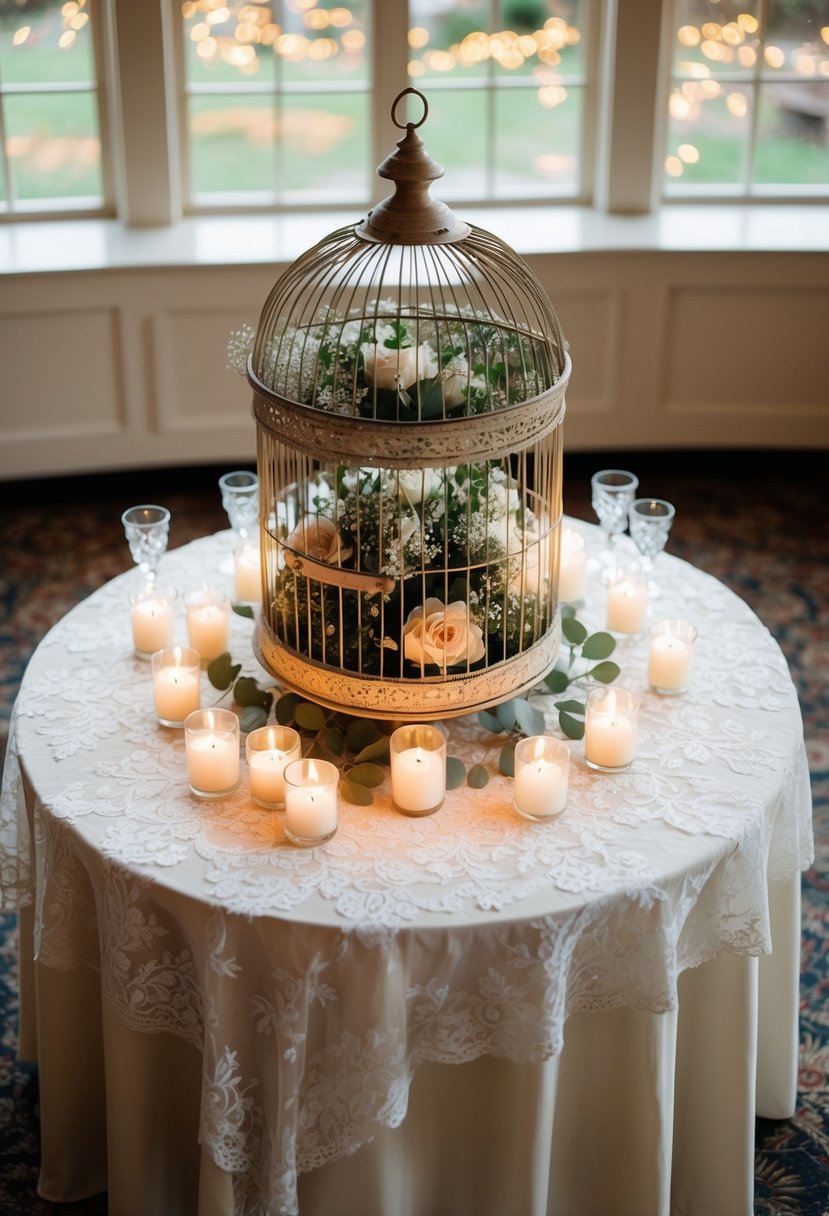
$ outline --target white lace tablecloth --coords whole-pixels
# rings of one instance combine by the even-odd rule
[[[698,626],[695,683],[685,695],[668,699],[647,692],[645,638],[620,643],[621,685],[642,696],[639,747],[630,771],[614,776],[587,770],[581,743],[571,743],[571,787],[565,813],[552,823],[530,824],[511,809],[511,782],[497,773],[501,738],[483,731],[475,717],[450,722],[449,753],[488,767],[492,778],[484,790],[455,789],[436,816],[413,820],[394,813],[384,785],[369,808],[341,804],[339,832],[325,847],[294,849],[283,838],[280,815],[256,808],[245,783],[229,798],[205,804],[188,794],[182,734],[155,724],[149,666],[131,655],[128,599],[133,572],[106,585],[66,616],[44,639],[30,663],[15,709],[0,814],[0,895],[7,910],[33,903],[39,961],[54,968],[96,967],[107,1000],[126,1026],[139,1031],[168,1030],[199,1047],[203,1060],[201,1134],[216,1162],[272,1212],[295,1212],[297,1174],[343,1156],[404,1118],[411,1077],[419,1062],[463,1062],[485,1055],[537,1062],[559,1052],[568,1014],[627,1005],[658,1012],[676,1008],[678,974],[724,950],[755,955],[770,950],[768,880],[788,878],[811,860],[811,805],[798,702],[780,648],[745,604],[714,579],[667,555],[661,561],[658,615],[683,617]],[[182,591],[219,576],[227,533],[166,554],[158,578]],[[251,622],[234,616],[232,651],[247,673],[262,676],[251,653]],[[596,582],[581,617],[589,627],[603,628],[603,592]],[[219,698],[204,679],[203,704]]]

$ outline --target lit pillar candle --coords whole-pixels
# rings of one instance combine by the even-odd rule
[[[152,657],[153,694],[156,715],[162,726],[181,727],[188,715],[200,707],[200,657],[198,652],[188,647],[176,647],[157,651]]]
[[[186,601],[186,613],[188,637],[191,646],[198,651],[204,664],[211,661],[227,651],[229,647],[230,615],[230,604],[227,596],[212,588],[204,588],[187,596]]]
[[[569,749],[563,741],[543,736],[535,736],[520,741],[515,750],[514,763],[514,808],[525,818],[538,821],[556,816],[563,811],[567,796],[569,769]]]
[[[564,527],[562,535],[559,575],[559,600],[563,603],[579,603],[584,599],[587,567],[586,543],[583,536],[572,528]]]
[[[308,846],[322,844],[333,836],[336,831],[338,821],[337,788],[339,775],[336,766],[326,761],[306,759],[294,761],[287,766],[284,773],[285,791],[285,812],[284,829],[287,838],[294,844]]]
[[[631,572],[622,571],[614,572],[607,590],[607,629],[614,633],[635,635],[643,632],[646,623],[648,604],[646,583]]]
[[[249,771],[251,794],[258,805],[271,809],[277,809],[285,805],[285,786],[284,771],[287,765],[301,757],[301,743],[299,734],[289,726],[269,725],[250,732],[246,739],[246,754]]]
[[[148,659],[156,652],[172,645],[174,631],[176,590],[170,589],[144,588],[131,598],[131,621],[134,651],[139,658]]]
[[[217,709],[195,711],[189,715],[185,722],[185,742],[188,773],[191,792],[200,797],[207,798],[220,797],[233,791],[238,784],[240,771],[239,720],[232,711]]]
[[[237,550],[234,559],[234,581],[235,597],[237,601],[252,603],[261,603],[262,599],[260,552],[258,544],[245,541]]]
[[[655,692],[671,695],[681,693],[687,689],[691,680],[694,643],[696,636],[696,629],[686,621],[665,619],[654,623],[649,631],[648,672],[648,683]]]
[[[592,690],[588,696],[586,706],[584,745],[586,762],[589,767],[605,771],[626,769],[633,760],[636,749],[639,701],[635,695],[625,690],[597,688]]]
[[[426,815],[438,810],[445,798],[446,774],[446,738],[438,728],[428,725],[411,725],[398,728],[391,736],[390,748],[392,799],[396,809],[410,815]]]

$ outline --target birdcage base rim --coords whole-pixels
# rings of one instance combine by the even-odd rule
[[[349,674],[299,654],[283,645],[275,636],[263,617],[259,617],[253,637],[253,649],[258,662],[287,689],[333,711],[391,721],[430,721],[479,711],[528,692],[552,667],[559,656],[561,634],[560,617],[557,612],[554,623],[542,637],[523,652],[480,671],[419,679],[392,679],[368,675]]]

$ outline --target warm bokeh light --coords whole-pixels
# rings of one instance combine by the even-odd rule
[[[684,170],[683,164],[679,157],[674,155],[669,155],[665,161],[665,172],[672,177],[677,177],[681,176]]]
[[[681,144],[678,148],[678,154],[680,159],[686,164],[694,164],[698,162],[700,157],[699,151],[693,144]]]
[[[737,92],[730,92],[726,98],[726,105],[730,114],[738,118],[744,118],[748,110],[748,102],[746,97],[743,93]]]
[[[687,120],[691,114],[691,104],[686,97],[679,93],[673,93],[670,98],[669,103],[669,109],[671,117],[679,121]]]
[[[745,13],[740,13],[737,18],[737,23],[746,34],[753,34],[757,32],[759,28],[759,24],[757,20],[753,15]]]
[[[738,61],[742,67],[749,68],[753,67],[756,63],[757,57],[756,53],[753,48],[743,45],[737,50],[737,57]]]
[[[769,67],[777,69],[782,67],[785,62],[785,54],[781,48],[773,45],[768,45],[764,51],[764,57],[766,62]]]
[[[564,102],[567,98],[567,89],[560,85],[546,85],[539,89],[537,95],[539,103],[545,108],[550,109],[554,108]]]
[[[22,26],[14,33],[12,41],[14,46],[18,46],[24,44],[28,38],[31,32],[31,26]]]
[[[700,31],[695,26],[687,25],[681,27],[677,34],[678,40],[682,46],[691,48],[698,45],[701,39]]]
[[[427,45],[429,41],[429,31],[422,27],[413,27],[408,32],[408,43],[411,48],[416,49],[421,49]]]
[[[70,29],[62,33],[58,41],[58,45],[61,50],[69,50],[74,44],[77,36],[75,31]]]

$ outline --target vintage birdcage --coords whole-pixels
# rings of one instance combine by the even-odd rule
[[[275,284],[262,312],[248,366],[257,428],[264,599],[256,640],[261,660],[283,684],[326,706],[380,717],[425,720],[482,708],[524,692],[549,670],[559,653],[560,623],[557,600],[562,470],[561,425],[570,363],[555,312],[527,265],[498,237],[462,222],[428,191],[444,169],[429,157],[416,131],[429,114],[425,97],[408,88],[394,102],[392,118],[405,135],[377,172],[395,183],[395,192],[358,224],[333,232],[296,261]],[[407,93],[421,98],[424,111],[420,122],[399,123],[396,108]]]

